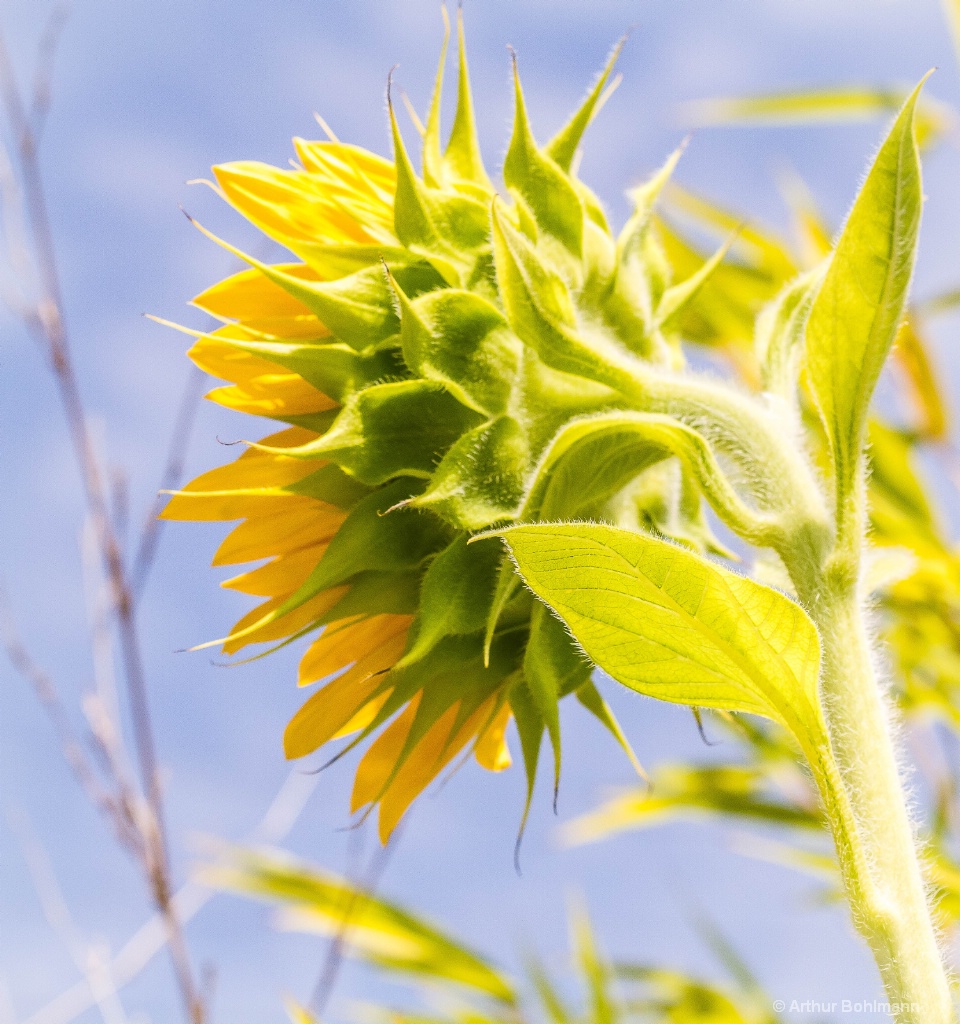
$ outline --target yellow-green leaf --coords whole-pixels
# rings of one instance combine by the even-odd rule
[[[713,564],[676,545],[647,536],[602,525],[586,524],[541,525],[509,527],[501,532],[527,586],[561,617],[592,661],[620,683],[652,697],[683,704],[760,714],[787,726],[807,754],[826,739],[817,693],[820,653],[817,631],[803,609],[780,593]]]
[[[867,411],[876,382],[903,318],[914,263],[922,203],[920,164],[914,129],[914,113],[922,82],[909,98],[878,153],[851,212],[810,313],[806,335],[806,370],[830,445],[835,478],[838,510],[844,510],[859,482]]]

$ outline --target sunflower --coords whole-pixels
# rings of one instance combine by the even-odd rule
[[[294,142],[299,164],[289,171],[247,161],[214,167],[217,188],[239,213],[292,254],[291,262],[266,265],[216,239],[250,267],[200,294],[193,302],[223,325],[199,336],[189,355],[204,371],[228,383],[207,396],[229,409],[275,420],[284,427],[250,446],[235,462],[202,475],[171,498],[165,519],[239,521],[216,552],[214,565],[257,564],[222,584],[262,600],[221,641],[227,653],[307,639],[297,681],[316,689],[289,723],[283,740],[288,758],[302,758],[337,739],[365,747],[353,786],[352,811],[379,809],[380,838],[387,839],[416,796],[463,753],[493,772],[510,766],[507,726],[515,720],[526,770],[528,811],[544,735],[550,736],[556,780],[560,764],[559,700],[571,693],[630,749],[591,678],[591,667],[561,624],[521,586],[499,542],[482,531],[509,521],[588,518],[656,532],[702,550],[715,547],[701,515],[699,495],[675,453],[628,418],[638,399],[629,386],[631,368],[646,362],[677,366],[681,351],[671,324],[696,280],[674,285],[652,219],[653,202],[677,159],[634,194],[636,210],[619,236],[613,235],[601,204],[571,169],[585,129],[605,99],[619,46],[578,110],[551,143],[540,146],[532,135],[515,66],[515,125],[504,165],[504,193],[498,196],[480,158],[460,19],[457,107],[448,145],[440,146],[440,113],[446,41],[423,137],[422,168],[416,172],[390,103],[393,160],[336,140]]]

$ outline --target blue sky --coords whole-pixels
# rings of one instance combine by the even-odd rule
[[[286,165],[292,135],[317,135],[312,111],[320,111],[341,138],[389,153],[384,94],[389,68],[420,110],[426,105],[441,33],[438,4],[431,0],[124,0],[77,0],[63,37],[43,158],[81,382],[103,452],[129,479],[134,524],[154,494],[177,402],[188,373],[183,337],[142,319],[144,311],[202,327],[186,300],[232,269],[229,258],[191,228],[177,204],[240,245],[254,236],[203,186],[187,186],[214,163],[246,158]],[[547,788],[537,794],[518,878],[511,860],[524,783],[518,768],[497,778],[470,767],[417,806],[386,875],[384,888],[509,965],[534,942],[553,963],[563,965],[567,901],[581,893],[610,953],[714,972],[692,923],[703,914],[718,920],[776,998],[866,999],[878,991],[874,970],[840,911],[810,906],[808,883],[785,870],[733,854],[728,832],[686,823],[577,850],[559,849]],[[621,61],[624,83],[592,129],[582,172],[619,220],[626,214],[623,190],[652,171],[686,133],[678,105],[690,98],[838,82],[914,83],[933,64],[941,68],[928,88],[941,99],[960,99],[950,45],[936,0],[467,0],[466,8],[481,133],[490,167],[497,167],[507,141],[511,104],[506,43],[517,48],[532,114],[541,138],[558,128],[625,27],[635,28]],[[198,835],[242,839],[261,816],[287,774],[278,737],[300,698],[293,687],[295,651],[231,670],[177,650],[222,634],[243,608],[207,567],[221,530],[178,523],[166,529],[141,619],[172,828],[181,840],[176,872],[186,878]],[[0,978],[20,1022],[79,978],[63,945],[45,923],[16,834],[26,820],[46,850],[80,931],[118,948],[149,915],[138,878],[71,783],[44,717],[24,684],[0,666]],[[49,375],[32,342],[9,315],[0,311],[0,480],[0,575],[24,639],[73,705],[92,679],[84,601],[77,478]],[[878,123],[809,129],[698,131],[684,157],[678,180],[777,225],[785,222],[775,180],[787,164],[800,171],[831,218],[841,219],[883,128]],[[281,992],[307,997],[319,970],[321,945],[309,937],[275,934],[262,908],[224,896],[204,909],[189,930],[197,958],[217,964],[216,1018],[240,1022],[282,1020]],[[954,241],[960,234],[956,141],[929,157],[918,295],[956,284]],[[630,783],[630,767],[588,720],[568,712],[560,820],[587,809],[612,787]],[[646,764],[706,754],[688,712],[607,689]],[[322,775],[289,847],[334,869],[347,863],[348,762]],[[45,0],[10,0],[0,15],[17,68],[25,81],[48,6]],[[206,403],[187,457],[192,473],[232,457],[217,441],[245,436],[247,425]],[[166,1021],[178,1013],[165,959],[159,958],[122,994],[128,1012]],[[943,321],[935,338],[949,394],[960,382],[954,323]],[[341,1000],[378,990],[367,974],[353,967],[342,978]]]

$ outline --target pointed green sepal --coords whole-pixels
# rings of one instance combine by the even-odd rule
[[[497,627],[505,608],[517,594],[522,585],[508,556],[504,555],[499,564],[497,581],[485,628],[484,643],[484,656],[485,664],[489,664],[490,650]]]
[[[583,655],[562,622],[551,613],[545,605],[536,602],[531,612],[530,629],[523,666],[524,675],[533,700],[546,725],[554,752],[554,788],[555,800],[559,785],[562,755],[559,710],[559,701],[562,696],[579,688],[589,677],[592,667]]]
[[[520,193],[534,214],[540,229],[560,241],[578,259],[582,252],[584,209],[578,194],[568,177],[555,161],[539,148],[531,131],[516,63],[514,56],[515,114],[513,135],[505,158],[503,172],[506,184]]]
[[[465,405],[481,413],[496,415],[507,411],[514,390],[522,358],[522,344],[511,331],[502,313],[491,303],[474,293],[457,289],[438,290],[412,302],[397,288],[397,297],[401,312],[401,341],[405,362],[413,373],[441,384]]]
[[[400,475],[430,478],[446,450],[479,421],[478,415],[465,407],[439,385],[424,379],[374,385],[350,396],[330,428],[325,434],[300,447],[276,450],[292,458],[330,458],[363,483],[375,485]]]
[[[479,633],[485,626],[493,598],[498,568],[502,553],[498,545],[491,540],[468,544],[466,535],[461,535],[435,557],[423,579],[417,616],[411,632],[414,641],[396,666],[400,668],[418,661],[446,636]]]
[[[578,147],[587,128],[598,112],[606,94],[605,90],[611,74],[626,41],[625,35],[615,45],[605,66],[580,106],[567,123],[547,145],[544,150],[564,172],[569,172]]]
[[[677,284],[665,289],[656,307],[657,326],[664,330],[669,330],[671,325],[688,306],[703,286],[724,260],[736,238],[735,232],[710,256],[696,272]]]
[[[388,94],[388,100],[396,167],[396,188],[394,204],[394,225],[397,236],[403,244],[427,258],[443,276],[448,284],[458,286],[468,279],[475,266],[479,250],[487,246],[489,229],[488,213],[484,203],[448,189],[432,188],[418,178],[409,157]]]
[[[450,34],[450,25],[446,5],[441,3],[441,13],[444,24],[444,33],[437,73],[429,110],[424,128],[422,157],[424,182],[429,186],[439,187],[443,184],[445,175],[441,147],[441,117],[443,84]]]
[[[380,342],[398,332],[399,324],[382,266],[373,266],[331,281],[314,281],[300,277],[257,260],[209,232],[195,221],[189,218],[202,233],[261,273],[307,307],[336,337],[358,350]]]
[[[518,421],[510,415],[500,415],[464,434],[449,450],[431,478],[428,489],[411,503],[416,507],[429,509],[458,528],[471,531],[484,529],[515,516],[523,496],[523,483],[531,461],[529,442],[526,432]]]
[[[589,345],[581,332],[570,290],[562,278],[543,262],[528,240],[509,223],[496,200],[493,205],[493,252],[500,294],[511,328],[547,365],[556,369],[617,387],[627,384],[629,373],[623,365],[627,354],[619,352],[613,344],[597,332],[592,333]]]
[[[468,68],[462,7],[457,16],[458,38],[458,87],[456,111],[451,133],[444,156],[444,163],[451,178],[470,183],[492,195],[493,187],[484,167],[477,133]]]
[[[610,733],[627,756],[638,775],[649,783],[649,778],[615,716],[592,680],[588,679],[576,692],[577,699]]]
[[[515,846],[515,863],[519,870],[519,851],[531,807],[543,738],[546,726],[522,673],[518,673],[517,678],[509,692],[509,701],[517,728],[524,764],[526,780],[526,791],[524,805]]]

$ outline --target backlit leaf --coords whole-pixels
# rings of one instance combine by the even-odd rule
[[[862,457],[867,411],[876,382],[902,321],[914,263],[922,203],[920,165],[914,130],[914,113],[919,94],[919,85],[906,103],[876,157],[846,223],[809,316],[806,334],[806,367],[813,393],[827,432],[833,463],[837,504],[842,527],[848,503],[852,498]]]
[[[808,755],[826,738],[818,702],[819,640],[814,626],[803,610],[782,594],[730,572],[668,542],[602,525],[565,524],[514,526],[501,531],[526,585],[561,617],[590,658],[617,681],[644,694],[677,703],[764,715],[788,727]]]

